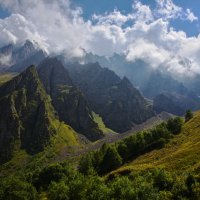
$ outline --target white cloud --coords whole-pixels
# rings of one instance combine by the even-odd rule
[[[183,13],[183,9],[180,7],[174,4],[172,0],[156,0],[157,4],[157,11],[156,9],[157,14],[165,19],[177,18],[181,17],[182,13]]]
[[[112,13],[106,13],[103,15],[98,15],[94,14],[92,17],[94,21],[97,21],[97,24],[101,24],[102,26],[102,24],[106,25],[111,24],[115,24],[120,26],[130,20],[136,19],[135,18],[135,16],[130,14],[126,15],[123,15],[119,10],[115,9]]]
[[[199,20],[190,9],[184,9],[174,4],[172,0],[156,0],[157,4],[156,9],[152,9],[148,6],[143,4],[138,0],[134,1],[131,12],[127,14],[123,13],[116,9],[112,12],[101,15],[94,15],[91,20],[85,21],[82,16],[82,12],[81,8],[72,8],[71,4],[69,0],[34,0],[30,1],[24,0],[0,0],[0,5],[8,9],[13,13],[10,17],[0,20],[0,46],[10,43],[20,44],[27,39],[36,41],[44,49],[50,53],[62,53],[69,57],[83,56],[85,51],[100,55],[111,56],[114,52],[121,53],[127,53],[127,60],[133,60],[139,58],[143,59],[153,67],[164,67],[166,70],[182,74],[189,70],[189,74],[196,73],[200,73],[200,37],[187,37],[186,33],[182,31],[175,31],[170,25],[169,20],[174,19],[187,20],[191,22]]]
[[[194,13],[189,9],[187,9],[186,12],[186,19],[190,21],[191,22],[199,20],[198,19],[198,17],[194,15]]]
[[[39,44],[44,46],[47,45],[41,35],[39,35],[39,34],[32,23],[26,20],[26,18],[20,14],[13,14],[9,17],[4,19],[0,19],[0,33],[1,31],[0,40],[0,44],[1,46],[6,45],[10,43],[15,44],[20,44],[24,42],[25,40],[30,39],[31,39],[38,42]]]
[[[80,54],[81,50],[80,46],[84,46],[84,41],[83,37],[87,35],[85,31],[87,31],[87,24],[80,16],[82,12],[80,8],[72,9],[70,7],[70,2],[66,0],[59,0],[55,1],[51,0],[34,0],[30,1],[24,0],[8,0],[6,1],[0,0],[0,5],[1,5],[18,14],[14,14],[7,18],[3,20],[1,20],[2,28],[9,27],[5,29],[13,34],[16,38],[14,42],[20,43],[28,38],[31,40],[36,40],[43,48],[47,49],[49,53],[58,52],[62,52],[63,50],[67,50],[71,52],[71,55],[74,52]],[[11,39],[7,41],[11,42]],[[1,42],[1,35],[0,40]]]
[[[161,49],[153,43],[151,43],[142,39],[138,39],[137,41],[129,46],[129,49],[127,53],[127,60],[132,61],[132,60],[141,59],[148,63],[152,63],[152,67],[156,68],[163,63],[167,61],[170,57],[170,53],[167,51],[163,49]]]
[[[155,11],[154,11],[156,16],[159,17],[161,17],[166,20],[172,19],[176,19],[178,18],[182,20],[186,20],[191,22],[199,20],[197,19],[199,18],[195,16],[193,12],[189,9],[184,10],[182,7],[178,6],[173,3],[173,0],[156,0],[157,4],[157,7]]]
[[[133,4],[132,7],[135,12],[134,13],[135,17],[137,21],[149,22],[153,20],[154,19],[153,14],[149,6],[145,5],[143,5],[140,1],[136,0]]]

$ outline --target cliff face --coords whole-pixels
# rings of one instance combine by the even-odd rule
[[[47,58],[38,66],[38,70],[39,76],[48,94],[51,96],[53,105],[59,117],[59,119],[63,121],[71,126],[78,132],[83,134],[92,141],[94,141],[103,137],[103,133],[99,130],[98,126],[94,121],[92,113],[84,96],[81,91],[76,88],[72,82],[67,70],[63,67],[62,63],[55,58]]]
[[[10,159],[15,151],[21,149],[25,149],[28,153],[33,154],[42,151],[47,144],[49,144],[51,135],[55,134],[56,131],[51,124],[51,122],[54,117],[53,109],[51,105],[50,100],[46,94],[44,89],[40,81],[36,70],[33,65],[26,70],[22,73],[10,81],[6,83],[0,87],[0,163],[4,162]]]
[[[123,132],[128,130],[136,123],[140,123],[144,121],[153,115],[153,111],[147,104],[147,103],[137,89],[133,87],[129,80],[127,78],[121,79],[113,72],[107,69],[101,67],[97,62],[93,64],[84,65],[74,64],[75,65],[70,64],[66,66],[69,69],[70,75],[77,86],[82,90],[91,106],[92,110],[101,115],[106,125],[110,128],[118,132]]]

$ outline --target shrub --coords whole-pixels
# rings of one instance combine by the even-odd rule
[[[58,182],[64,177],[65,177],[67,171],[66,168],[65,168],[61,165],[57,163],[58,164],[52,164],[46,167],[41,171],[39,175],[38,181],[37,185],[41,187],[41,186],[46,188],[51,182]]]
[[[168,120],[167,124],[167,128],[172,134],[176,134],[175,135],[180,133],[182,129],[183,121],[180,117],[174,117],[176,118],[172,118]]]
[[[11,200],[36,200],[38,199],[38,195],[36,190],[30,183],[24,182],[16,178],[11,178],[7,179],[4,179],[0,181],[0,199],[2,200],[6,199]]]
[[[49,200],[69,200],[69,187],[62,181],[58,183],[54,182],[52,182],[48,188],[48,194]]]
[[[185,122],[187,122],[191,119],[193,118],[193,114],[191,110],[187,110],[185,114]]]
[[[109,146],[106,151],[104,156],[103,157],[101,170],[102,169],[101,173],[102,171],[102,173],[106,173],[116,169],[121,166],[122,162],[122,159],[118,153],[115,147],[113,146]]]

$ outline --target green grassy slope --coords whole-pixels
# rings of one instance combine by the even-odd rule
[[[1,86],[1,95],[2,93],[1,103],[3,98],[12,97],[12,100],[10,104],[5,100],[0,108],[1,120],[1,129],[0,133],[4,134],[4,127],[8,127],[5,132],[9,132],[9,126],[6,126],[8,120],[11,124],[15,122],[10,116],[14,116],[15,112],[20,125],[20,133],[18,137],[13,134],[14,144],[15,145],[2,147],[2,153],[5,148],[12,152],[5,161],[9,161],[0,167],[0,176],[2,173],[17,172],[21,168],[22,170],[30,167],[34,169],[34,166],[38,167],[42,165],[47,164],[52,161],[52,162],[64,154],[69,153],[74,151],[74,149],[81,146],[79,139],[75,131],[69,126],[63,122],[60,122],[55,115],[51,104],[51,100],[44,90],[42,85],[40,82],[35,68],[31,67],[24,72],[22,74]],[[11,132],[16,134],[16,128],[14,127]],[[8,91],[15,84],[15,90]],[[28,137],[22,140],[21,134]],[[37,147],[39,144],[42,148],[37,151]],[[34,149],[30,154],[30,147]],[[19,83],[16,87],[15,82]],[[14,109],[10,111],[10,107]]]
[[[113,173],[121,173],[124,171],[140,171],[148,169],[157,168],[163,168],[169,171],[175,171],[179,172],[184,171],[196,171],[200,172],[200,112],[197,112],[192,119],[188,122],[184,124],[182,132],[178,135],[173,138],[164,148],[157,150],[152,151],[146,154],[139,157],[133,161],[118,169]]]
[[[51,145],[45,148],[46,149],[42,152],[32,156],[29,154],[24,150],[22,150],[15,152],[14,157],[8,162],[1,166],[0,167],[0,176],[2,176],[14,174],[19,175],[19,173],[22,174],[27,171],[34,171],[47,165],[51,163],[57,162],[57,161],[68,153],[69,154],[74,152],[77,148],[81,148],[81,145],[79,140],[73,129],[69,126],[57,120],[56,120],[52,122],[54,127],[57,131],[57,135],[56,133],[51,139]]]
[[[93,117],[95,122],[97,123],[99,128],[104,134],[111,133],[117,133],[111,129],[107,128],[103,121],[103,120],[100,115],[99,115],[94,112],[92,112]]]

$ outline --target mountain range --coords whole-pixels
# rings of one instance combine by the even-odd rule
[[[131,129],[135,123],[141,123],[154,115],[152,108],[144,99],[137,89],[134,88],[127,78],[120,79],[115,73],[107,69],[101,68],[97,63],[83,66],[79,64],[65,68],[61,62],[56,58],[46,58],[36,67],[32,66],[27,68],[21,73],[0,86],[0,99],[1,103],[0,110],[1,116],[0,141],[1,145],[0,152],[0,159],[2,163],[12,158],[15,153],[23,148],[28,154],[34,154],[43,151],[45,147],[52,144],[51,139],[57,135],[59,128],[56,124],[64,123],[66,126],[70,125],[73,131],[83,135],[91,141],[95,141],[104,137],[104,133],[100,128],[98,124],[95,120],[94,112],[100,116],[107,127],[121,133]]]
[[[200,103],[199,94],[200,94],[198,90],[199,86],[199,76],[197,75],[190,77],[185,77],[187,76],[181,78],[177,76],[176,77],[167,71],[162,68],[154,68],[152,67],[142,59],[137,59],[134,61],[128,61],[125,54],[114,54],[113,56],[109,57],[95,55],[91,53],[86,53],[85,57],[84,57],[78,61],[81,62],[87,63],[94,62],[98,62],[101,66],[109,69],[115,72],[120,77],[126,76],[131,82],[135,87],[139,89],[143,96],[154,101],[155,98],[157,103],[153,106],[157,108],[159,98],[163,93],[167,93],[173,96],[182,96],[184,99],[184,105],[181,101],[181,98],[176,98],[176,103],[178,100],[178,104],[175,104],[174,107],[178,109],[168,109],[167,105],[163,106],[159,105],[159,109],[156,109],[156,111],[162,111],[171,112],[176,115],[182,115],[187,109],[196,110],[200,108]]]
[[[200,114],[198,110],[200,106],[198,87],[198,81],[190,81],[186,84],[167,73],[158,69],[152,69],[142,59],[134,62],[127,62],[125,56],[116,54],[110,58],[88,54],[82,59],[68,60],[64,59],[63,55],[49,56],[34,43],[27,41],[21,46],[8,45],[0,49],[0,187],[0,199],[53,199],[157,199],[199,199],[200,178],[199,173],[200,166],[199,161],[199,128]],[[191,87],[193,82],[197,82],[195,86]],[[194,114],[191,110],[197,110]]]
[[[196,110],[200,108],[200,102],[197,93],[169,75],[157,70],[150,69],[143,60],[138,60],[134,63],[128,62],[123,55],[116,54],[109,58],[87,54],[83,59],[86,64],[69,60],[63,60],[62,57],[50,57],[35,44],[27,40],[22,46],[16,47],[13,45],[8,45],[0,49],[1,69],[4,78],[8,76],[8,81],[4,80],[0,86],[0,161],[2,163],[11,159],[16,152],[22,149],[31,154],[35,154],[44,150],[47,146],[52,145],[52,138],[59,137],[59,128],[61,123],[65,131],[70,132],[70,137],[66,137],[64,142],[69,142],[71,137],[77,144],[81,144],[84,140],[93,142],[103,138],[106,134],[123,133],[130,130],[136,125],[144,122],[154,116],[164,111],[177,115],[184,115],[185,111],[189,109]],[[1,58],[6,57],[10,59],[7,63]],[[10,76],[11,71],[14,75]]]
[[[72,79],[83,92],[85,95],[93,110],[103,118],[106,125],[107,126],[117,132],[124,132],[130,129],[134,126],[134,123],[138,124],[143,122],[154,115],[152,108],[136,88],[134,88],[130,81],[126,77],[122,78],[118,77],[114,72],[106,68],[102,68],[98,63],[93,63],[95,64],[79,65],[81,64],[67,65],[67,69],[69,70]]]

